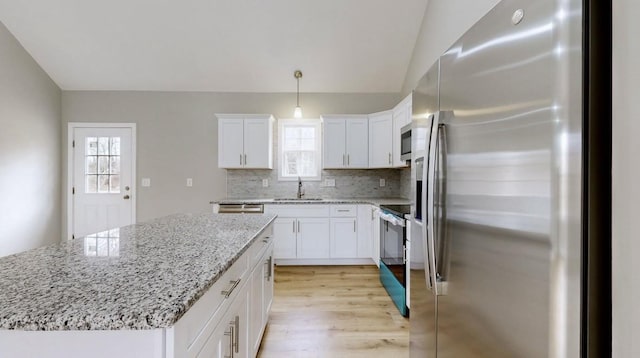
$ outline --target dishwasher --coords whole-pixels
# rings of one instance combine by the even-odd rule
[[[219,204],[218,213],[222,214],[229,213],[264,213],[264,204]]]

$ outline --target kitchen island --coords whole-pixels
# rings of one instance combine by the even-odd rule
[[[236,356],[254,356],[256,347],[247,344],[262,336],[271,299],[264,294],[272,294],[271,225],[275,218],[273,214],[179,214],[104,232],[56,245],[43,247],[0,259],[0,356],[95,356],[175,357],[225,354],[224,350],[230,348],[236,351]],[[221,342],[229,331],[231,340],[229,344]],[[233,324],[231,329],[226,319],[230,311]],[[214,342],[216,331],[221,331],[220,342]],[[237,346],[243,339],[245,347]],[[257,316],[259,321],[250,326]]]

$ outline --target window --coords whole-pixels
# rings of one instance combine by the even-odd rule
[[[321,134],[320,120],[278,120],[279,130],[279,158],[278,162],[279,168],[278,180],[295,180],[299,177],[306,180],[321,180],[321,143],[320,132]]]
[[[85,193],[120,193],[120,137],[86,137],[85,164]]]

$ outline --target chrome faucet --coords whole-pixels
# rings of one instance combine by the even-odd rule
[[[297,199],[301,199],[304,195],[304,191],[302,189],[302,182],[300,176],[298,176],[298,185],[297,196],[296,194]]]

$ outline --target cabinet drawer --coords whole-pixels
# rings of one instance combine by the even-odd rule
[[[331,217],[356,217],[357,215],[357,205],[331,205],[330,212]]]
[[[248,265],[250,257],[249,253],[245,252],[211,287],[186,313],[175,325],[175,341],[174,348],[176,352],[189,352],[188,356],[191,356],[199,351],[207,339],[230,304],[244,285],[248,277]],[[223,291],[230,292],[226,296]]]
[[[257,263],[262,260],[262,256],[267,248],[273,241],[273,225],[271,225],[266,229],[264,230],[254,242],[248,251],[249,251],[250,255],[250,259],[249,268],[252,270]]]
[[[285,217],[299,218],[306,217],[329,217],[329,205],[323,204],[317,204],[303,205],[294,204],[292,205],[265,205],[265,212],[277,214],[280,218]]]

